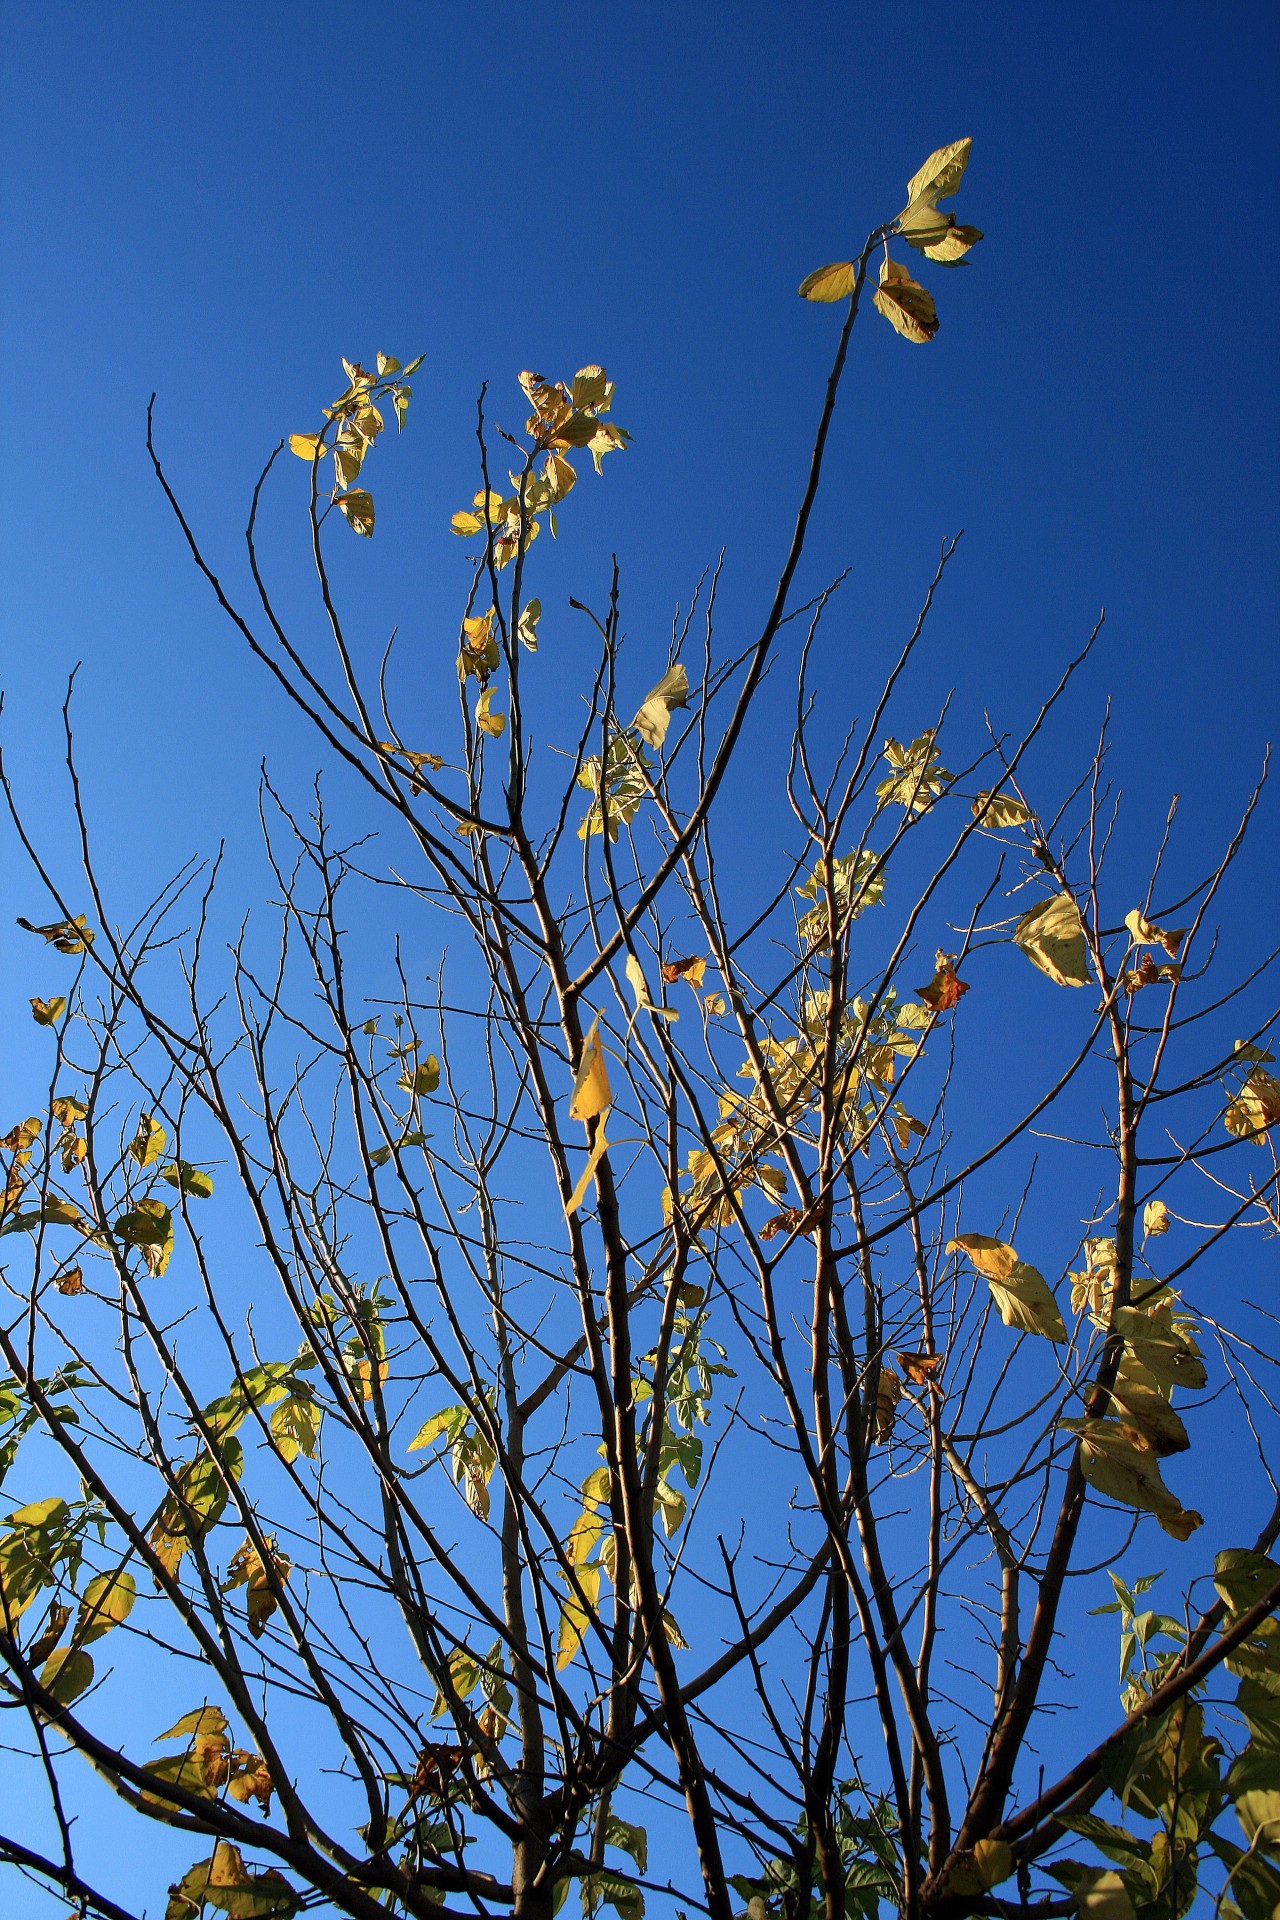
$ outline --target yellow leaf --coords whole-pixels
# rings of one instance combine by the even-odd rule
[[[931,205],[954,194],[965,171],[972,146],[972,137],[965,137],[935,150],[912,177],[907,186],[908,206],[919,201]]]
[[[380,378],[401,372],[401,363],[393,357],[380,352],[376,356],[376,369]]]
[[[36,1023],[45,1026],[51,1026],[57,1021],[65,1009],[68,1002],[64,996],[54,996],[48,1000],[32,996],[30,1002],[32,1010],[32,1016]]]
[[[168,1138],[166,1130],[147,1113],[140,1116],[137,1132],[128,1150],[140,1167],[147,1167],[157,1160],[164,1151]]]
[[[452,530],[457,534],[464,536],[470,536],[482,530],[486,524],[482,517],[471,511],[462,510],[453,514],[451,521]]]
[[[1166,1204],[1160,1200],[1152,1200],[1145,1204],[1143,1219],[1144,1237],[1153,1237],[1163,1234],[1169,1230],[1170,1218]]]
[[[570,1100],[570,1117],[586,1121],[607,1111],[612,1102],[604,1055],[598,1036],[600,1022],[597,1016],[586,1039]]]
[[[940,240],[925,244],[920,249],[927,258],[939,264],[953,266],[960,264],[967,252],[984,237],[982,231],[972,226],[958,224],[950,227]]]
[[[374,526],[374,506],[371,496],[367,491],[357,489],[338,496],[336,503],[355,533],[364,537],[371,537]]]
[[[906,340],[919,344],[926,343],[936,335],[939,323],[932,295],[914,280],[905,266],[886,258],[881,265],[879,286],[873,297],[874,306]]]
[[[495,713],[490,710],[490,705],[495,689],[487,686],[481,694],[476,710],[476,725],[481,732],[492,738],[499,738],[505,730],[506,718],[502,713]]]
[[[318,434],[304,434],[296,433],[289,436],[289,444],[291,451],[300,458],[313,463],[322,456],[322,436]]]
[[[85,1587],[73,1636],[77,1644],[86,1644],[104,1635],[127,1618],[136,1598],[136,1584],[132,1575],[125,1570],[96,1576]]]
[[[814,302],[831,303],[849,297],[855,284],[856,270],[853,262],[842,262],[825,266],[810,273],[801,283],[798,290],[801,297]]]
[[[41,925],[34,924],[22,916],[18,916],[16,923],[23,929],[40,935],[59,952],[70,955],[85,952],[96,936],[88,927],[85,915],[77,915],[74,919]]]
[[[1239,1092],[1229,1103],[1224,1116],[1224,1125],[1231,1134],[1262,1144],[1262,1134],[1280,1120],[1280,1081],[1266,1072],[1261,1066],[1255,1066],[1250,1071]]]
[[[707,956],[692,956],[684,959],[663,963],[661,968],[662,978],[668,985],[683,978],[696,991],[702,984],[707,964]]]
[[[1184,1508],[1160,1477],[1158,1459],[1153,1449],[1135,1429],[1117,1421],[1087,1417],[1062,1421],[1063,1427],[1077,1434],[1080,1445],[1080,1465],[1086,1481],[1102,1494],[1134,1509],[1153,1512],[1162,1528],[1174,1538],[1185,1539],[1203,1523],[1200,1515]]]
[[[1012,1246],[989,1236],[978,1234],[965,1234],[952,1239],[947,1244],[946,1252],[961,1251],[967,1254],[976,1270],[988,1279],[1005,1280],[1017,1264],[1017,1254]]]
[[[1008,828],[1024,824],[1030,819],[1030,810],[1015,796],[986,789],[978,794],[972,804],[972,810],[975,817],[983,813],[982,826],[992,829]]]
[[[1064,891],[1032,908],[1021,917],[1013,933],[1013,941],[1041,971],[1059,986],[1086,987],[1090,984],[1083,922],[1075,899]]]
[[[686,670],[682,664],[675,663],[646,697],[631,724],[654,750],[661,748],[665,740],[673,710],[687,706],[689,689]]]
[[[1182,943],[1186,936],[1186,929],[1170,930],[1162,928],[1147,920],[1138,908],[1126,915],[1125,925],[1135,945],[1162,946],[1171,959],[1176,959]]]
[[[641,963],[634,954],[629,954],[625,966],[626,977],[635,997],[637,1013],[647,1010],[656,1018],[672,1023],[679,1018],[678,1013],[673,1009],[655,1006],[651,998]]]
[[[521,643],[531,652],[537,652],[537,628],[542,612],[541,599],[533,598],[527,604],[521,613],[517,627],[517,635]]]

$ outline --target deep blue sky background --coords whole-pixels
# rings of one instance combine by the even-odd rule
[[[514,372],[605,363],[635,445],[577,493],[545,598],[544,658],[576,664],[563,594],[599,598],[617,549],[634,643],[662,654],[674,604],[725,544],[727,639],[757,610],[784,549],[837,321],[794,294],[806,270],[854,251],[931,148],[967,132],[975,148],[958,209],[988,234],[966,273],[931,273],[943,327],[928,349],[908,348],[872,313],[860,324],[815,535],[811,583],[849,563],[855,573],[833,666],[851,708],[909,622],[944,534],[967,530],[903,724],[925,725],[952,684],[957,725],[1023,722],[1106,604],[1107,634],[1039,764],[1048,790],[1080,769],[1109,695],[1135,847],[1147,845],[1175,788],[1184,796],[1186,873],[1222,844],[1276,716],[1276,97],[1280,20],[1274,5],[661,4],[474,9],[386,4],[61,5],[1,5],[0,244],[6,435],[0,467],[0,664],[6,749],[32,818],[56,856],[70,845],[57,775],[58,705],[76,660],[82,766],[121,914],[193,851],[230,841],[229,888],[260,889],[254,785],[264,754],[285,783],[308,776],[317,752],[225,625],[192,570],[146,461],[143,414],[154,388],[161,448],[213,556],[241,586],[236,543],[261,460],[282,433],[311,426],[340,383],[339,356],[426,352],[406,436],[370,467],[379,531],[337,559],[361,647],[375,653],[397,620],[423,665],[423,746],[450,678],[462,564],[446,520],[470,496],[474,392],[488,377],[498,418],[519,419]],[[53,988],[12,918],[45,907],[0,836],[0,1096],[29,1110],[27,994]],[[1276,921],[1273,810],[1239,902],[1263,938]],[[274,501],[265,518],[287,601],[298,578]],[[296,509],[296,462],[276,497]]]

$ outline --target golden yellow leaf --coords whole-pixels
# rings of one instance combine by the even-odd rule
[[[1017,1254],[1012,1246],[989,1236],[978,1234],[964,1234],[947,1242],[946,1252],[961,1251],[967,1255],[978,1272],[988,1279],[1004,1280],[1010,1274],[1017,1263]]]
[[[604,1055],[599,1039],[599,1017],[593,1023],[585,1042],[570,1101],[570,1117],[586,1121],[607,1111],[612,1102]]]
[[[322,436],[318,434],[304,434],[296,433],[289,436],[289,444],[291,451],[300,458],[313,463],[322,456]]]
[[[881,266],[879,287],[873,297],[873,304],[902,337],[913,343],[923,344],[935,337],[939,323],[932,295],[914,280],[906,267],[886,257]]]
[[[1162,1528],[1174,1538],[1184,1539],[1203,1523],[1200,1514],[1184,1508],[1160,1477],[1158,1460],[1154,1451],[1137,1430],[1112,1419],[1081,1418],[1064,1420],[1061,1425],[1078,1436],[1080,1447],[1080,1465],[1086,1481],[1099,1492],[1125,1505],[1154,1514]]]
[[[801,283],[798,290],[801,297],[814,302],[830,303],[849,297],[855,284],[856,270],[853,262],[842,262],[825,266],[810,273]]]
[[[477,728],[486,735],[492,738],[499,738],[505,730],[506,718],[505,714],[492,712],[490,706],[495,690],[491,685],[484,689],[477,704],[475,719]]]
[[[67,1001],[64,996],[54,996],[47,1000],[33,996],[30,1000],[32,1016],[36,1023],[45,1026],[51,1026],[58,1020],[66,1007]]]
[[[486,523],[480,515],[466,510],[461,510],[452,514],[451,527],[455,533],[464,536],[470,536],[484,529]]]

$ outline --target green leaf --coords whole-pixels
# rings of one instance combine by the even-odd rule
[[[436,1413],[425,1422],[409,1445],[408,1451],[419,1450],[430,1445],[443,1434],[453,1443],[464,1430],[469,1420],[467,1409],[460,1406],[450,1406]]]
[[[1077,904],[1069,893],[1062,892],[1028,910],[1018,922],[1013,934],[1013,941],[1041,971],[1059,986],[1085,987],[1090,984],[1084,927]]]
[[[398,1077],[397,1084],[403,1091],[415,1096],[430,1095],[438,1089],[441,1073],[440,1061],[433,1053],[420,1063],[416,1062]]]
[[[189,1920],[201,1911],[201,1902],[213,1907],[235,1920],[286,1920],[299,1911],[299,1897],[284,1878],[274,1867],[255,1872],[247,1868],[238,1849],[226,1842],[219,1842],[211,1858],[195,1864],[171,1890],[165,1920]]]
[[[92,1657],[79,1648],[59,1648],[50,1655],[39,1673],[39,1683],[61,1705],[68,1706],[89,1687],[94,1677],[94,1664]]]
[[[136,1583],[130,1572],[122,1571],[95,1576],[85,1586],[72,1638],[77,1645],[87,1644],[101,1637],[128,1617],[136,1598]]]
[[[194,1198],[206,1199],[212,1196],[214,1185],[212,1176],[205,1171],[185,1161],[176,1161],[162,1171],[161,1178],[169,1184],[179,1188],[184,1195]]]
[[[143,1113],[140,1117],[136,1133],[127,1150],[140,1167],[147,1167],[154,1163],[164,1151],[168,1138],[165,1128],[150,1115]]]

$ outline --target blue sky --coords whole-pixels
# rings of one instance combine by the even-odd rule
[[[634,445],[574,498],[543,640],[554,640],[567,592],[599,599],[617,551],[630,632],[663,658],[672,609],[724,546],[726,623],[755,616],[788,537],[837,320],[795,298],[798,280],[899,210],[906,179],[934,146],[968,133],[975,143],[958,210],[987,233],[967,272],[931,275],[943,325],[928,348],[910,348],[869,312],[859,325],[813,544],[811,583],[852,567],[834,671],[852,706],[912,617],[944,535],[966,529],[914,686],[921,727],[954,685],[956,725],[1024,723],[1105,604],[1106,633],[1038,766],[1049,788],[1080,771],[1109,697],[1137,864],[1179,790],[1189,874],[1222,844],[1258,767],[1277,711],[1275,110],[1280,18],[1273,5],[803,4],[542,6],[485,10],[423,5],[0,4],[0,270],[8,435],[0,473],[0,670],[5,748],[29,814],[56,857],[71,846],[58,771],[60,702],[75,661],[82,762],[108,879],[124,914],[192,852],[228,840],[230,887],[260,888],[254,787],[264,755],[284,781],[307,778],[318,756],[195,579],[144,452],[147,396],[175,486],[237,591],[247,495],[279,436],[310,427],[341,383],[339,357],[425,353],[404,441],[376,453],[376,539],[340,551],[336,568],[370,657],[396,622],[425,661],[424,718],[450,678],[462,565],[446,521],[472,494],[474,396],[486,378],[497,418],[522,416],[513,375],[604,362]],[[30,1058],[26,995],[49,990],[12,918],[44,909],[0,836],[0,1095],[21,1103]],[[1274,807],[1234,903],[1252,932],[1275,924]],[[265,530],[287,601],[301,580],[286,542],[299,469],[284,472]]]

